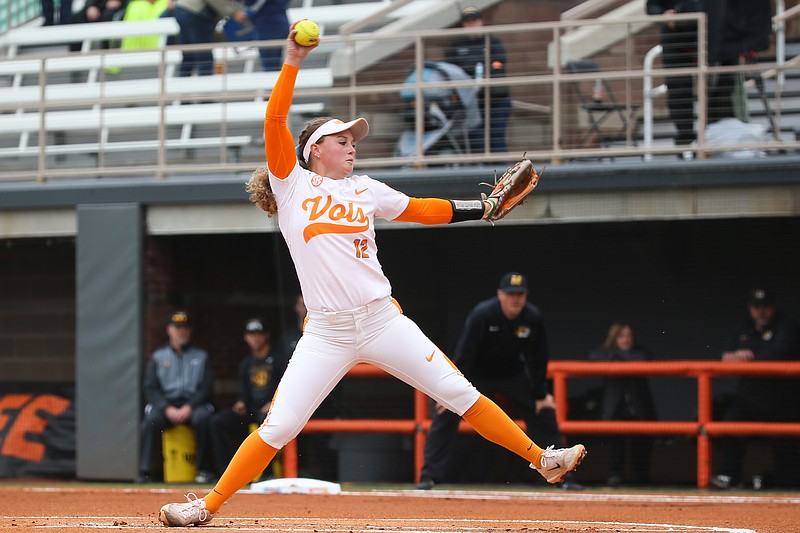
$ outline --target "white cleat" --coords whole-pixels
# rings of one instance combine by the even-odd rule
[[[583,445],[579,444],[570,448],[554,449],[554,446],[549,446],[543,453],[540,461],[542,465],[538,467],[531,463],[529,467],[536,470],[550,483],[557,483],[562,481],[565,475],[576,468],[581,462],[586,455],[586,450]]]
[[[169,527],[183,527],[191,525],[201,525],[210,522],[213,517],[213,515],[207,511],[205,503],[202,499],[198,499],[194,493],[190,493],[186,495],[188,502],[184,503],[174,503],[166,504],[160,509],[159,516],[159,521],[163,524]]]

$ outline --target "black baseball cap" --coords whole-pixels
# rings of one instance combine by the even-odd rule
[[[245,327],[245,333],[261,333],[266,331],[266,328],[264,324],[263,320],[257,317],[253,317],[246,322]]]
[[[186,311],[177,311],[172,313],[169,317],[168,324],[175,326],[179,326],[190,327],[191,323],[189,315]]]
[[[475,7],[467,7],[462,10],[461,14],[461,18],[462,22],[473,20],[482,19],[482,15],[480,11]]]
[[[502,277],[500,281],[499,289],[508,294],[527,292],[527,279],[523,274],[516,272],[509,272]]]
[[[757,287],[750,290],[748,303],[751,305],[758,306],[774,305],[774,294],[770,291],[763,288]]]

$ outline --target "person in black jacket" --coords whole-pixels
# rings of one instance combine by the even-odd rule
[[[703,0],[708,18],[708,65],[713,66],[732,66],[754,62],[756,53],[769,49],[772,29],[772,5],[768,0]],[[722,119],[736,117],[747,123],[747,117],[737,117],[737,104],[734,100],[735,87],[743,82],[738,73],[715,73],[710,76],[708,82],[708,123],[711,124]]]
[[[445,61],[459,66],[470,76],[476,79],[487,77],[491,79],[505,77],[506,67],[506,53],[503,45],[499,39],[493,35],[488,36],[477,34],[462,37],[452,43],[445,53]],[[506,137],[507,122],[511,111],[510,90],[508,86],[496,86],[489,89],[490,100],[489,125],[490,152],[508,152]],[[476,7],[466,7],[461,14],[462,25],[466,28],[476,28],[485,25],[481,13]],[[475,152],[484,151],[484,123],[470,130],[470,151]],[[481,87],[478,97],[481,119],[485,117],[486,89]]]
[[[722,361],[732,362],[800,360],[800,330],[796,321],[777,309],[773,293],[763,288],[756,288],[750,292],[748,308],[750,314],[723,346]],[[797,380],[770,376],[758,377],[740,377],[733,402],[724,415],[724,421],[797,422],[800,418],[797,409]],[[774,477],[770,480],[775,486],[790,487],[800,487],[800,460],[797,455],[798,444],[796,439],[777,438],[771,439],[773,459],[775,467]],[[724,490],[742,482],[743,465],[745,442],[739,438],[720,439],[721,460],[717,472],[711,480],[713,486]]]
[[[679,76],[668,76],[665,80],[668,89],[667,100],[670,117],[677,131],[675,145],[688,146],[697,139],[694,127],[694,99],[693,78],[690,74]],[[671,21],[661,25],[662,63],[665,68],[693,67],[697,65],[697,25],[692,21]],[[699,12],[703,10],[703,0],[647,0],[646,9],[648,15],[672,15],[679,13]]]
[[[68,21],[71,24],[81,24],[99,22],[110,22],[117,19],[117,15],[123,13],[128,0],[87,0],[84,4],[82,9],[72,14]],[[74,42],[70,44],[70,52],[76,52],[81,50],[82,42]],[[106,49],[109,48],[109,41],[102,41],[102,48]],[[68,22],[62,20],[61,23]]]
[[[649,15],[668,15],[695,12],[705,12],[707,16],[707,61],[709,66],[731,66],[753,61],[756,52],[768,49],[770,42],[772,7],[770,2],[762,0],[647,0],[646,10]],[[662,62],[665,68],[693,67],[697,65],[697,25],[690,21],[671,21],[661,26],[661,42],[663,47]],[[670,116],[677,130],[676,145],[688,145],[695,141],[694,122],[694,96],[692,76],[669,76],[666,80],[668,105]],[[734,92],[738,75],[733,73],[712,73],[707,79],[707,123],[711,124],[723,119],[735,117]]]
[[[210,420],[214,409],[211,402],[214,378],[210,360],[207,352],[191,343],[192,330],[189,315],[184,311],[176,311],[170,315],[167,327],[168,344],[155,350],[146,367],[144,379],[145,415],[140,427],[141,437],[140,472],[136,482],[147,482],[155,480],[154,472],[157,467],[154,460],[160,455],[162,431],[169,427],[182,424],[192,425],[196,436],[196,466],[199,473],[211,470],[211,453]]]
[[[249,427],[251,423],[261,424],[267,416],[275,391],[286,366],[286,359],[282,352],[271,343],[271,334],[262,318],[254,317],[246,322],[243,337],[250,350],[249,354],[241,361],[238,372],[239,384],[239,397],[230,409],[221,410],[213,416],[211,422],[213,442],[214,467],[216,474],[222,474],[239,446],[249,433]],[[200,482],[208,483],[213,479],[204,479]]]
[[[643,377],[617,376],[609,376],[604,383],[601,405],[601,420],[655,420],[655,409],[647,378]],[[629,436],[620,438],[608,437],[608,443],[611,453],[611,471],[607,482],[609,486],[617,486],[623,483],[626,450],[630,452],[631,479],[634,484],[642,484],[647,482],[651,442],[649,438]],[[626,323],[613,323],[602,347],[591,352],[588,359],[600,361],[645,361],[651,359],[650,353],[637,344],[632,326]]]
[[[543,318],[539,309],[527,301],[527,282],[523,273],[511,272],[502,276],[496,296],[483,301],[476,305],[467,317],[464,328],[456,346],[453,362],[482,394],[491,397],[499,393],[509,400],[522,414],[527,426],[528,435],[544,445],[563,446],[564,439],[559,429],[555,414],[555,402],[548,389],[546,378],[549,356]],[[427,436],[424,452],[424,463],[418,488],[426,490],[443,481],[451,449],[455,439],[461,418],[439,404],[434,404],[435,416]],[[569,490],[582,488],[568,475],[562,487]]]
[[[69,23],[109,22],[115,20],[115,15],[125,8],[128,0],[87,0],[84,4],[82,9],[72,14],[69,20]]]

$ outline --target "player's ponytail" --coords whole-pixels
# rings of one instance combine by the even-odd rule
[[[271,217],[276,214],[278,210],[275,196],[270,186],[268,169],[265,167],[260,167],[255,170],[246,184],[246,191],[250,193],[249,200],[265,212]]]

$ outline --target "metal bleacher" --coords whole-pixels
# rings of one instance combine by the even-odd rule
[[[459,2],[455,0],[295,0],[290,7],[290,19],[307,18],[317,21],[323,30],[323,42],[305,64],[299,78],[289,125],[295,132],[307,117],[323,114],[368,116],[375,130],[359,149],[359,162],[364,168],[507,162],[524,151],[537,160],[559,162],[593,159],[675,158],[674,133],[662,95],[654,99],[654,144],[642,146],[643,56],[658,40],[658,25],[665,19],[632,14],[630,6],[589,13],[585,7],[609,4],[596,0],[582,3],[582,13],[560,21],[489,24],[477,31],[458,27]],[[0,34],[0,133],[0,179],[48,179],[55,177],[223,172],[246,171],[263,162],[261,119],[276,73],[259,71],[258,47],[283,47],[283,41],[212,43],[217,75],[186,78],[174,76],[184,48],[163,43],[178,30],[172,18],[138,24],[125,21],[42,28],[36,18]],[[433,156],[420,151],[402,158],[396,157],[395,144],[408,126],[402,117],[405,103],[398,97],[411,70],[438,56],[452,39],[476,32],[497,37],[506,43],[508,66],[506,78],[439,82],[447,87],[509,85],[513,96],[513,110],[508,129],[511,153],[446,153]],[[766,124],[768,130],[777,117],[778,136],[754,148],[775,153],[797,150],[796,132],[800,124],[800,76],[796,63],[777,64],[777,60],[764,56],[754,72],[780,71],[787,82],[778,88],[774,76],[764,76],[764,100],[754,85],[747,85],[751,121]],[[586,138],[585,107],[570,97],[574,83],[590,84],[599,79],[616,95],[615,108],[626,116],[626,127],[610,144],[570,143],[569,138]],[[144,32],[161,35],[162,45],[150,50],[99,49],[97,41]],[[565,63],[575,59],[595,61],[601,68],[595,72],[569,72]],[[619,35],[610,41],[581,43],[580,35]],[[668,74],[657,62],[651,76],[658,86]],[[69,53],[66,43],[78,39],[84,43],[80,53]],[[471,1],[484,10],[501,3],[497,0]],[[412,128],[420,127],[425,115],[417,111]],[[423,95],[421,85],[410,87],[418,100]],[[791,45],[786,56],[795,57],[800,50]]]

